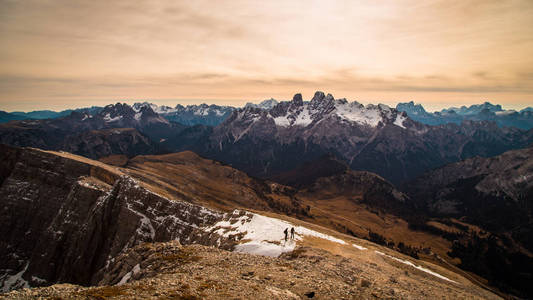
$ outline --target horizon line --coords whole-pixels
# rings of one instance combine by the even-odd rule
[[[291,101],[291,99],[280,100],[272,97],[271,98],[260,100],[252,100],[232,99],[228,98],[224,99],[220,98],[210,99],[178,98],[127,98],[115,100],[94,100],[95,104],[85,104],[75,107],[63,105],[56,105],[56,108],[48,107],[38,108],[31,110],[14,109],[10,110],[5,110],[0,108],[0,110],[9,113],[21,112],[26,113],[38,111],[48,111],[59,112],[67,110],[72,110],[95,107],[102,107],[119,103],[124,103],[130,105],[137,103],[147,103],[154,104],[158,106],[168,106],[173,108],[179,105],[185,106],[194,105],[200,105],[204,104],[209,105],[227,106],[237,108],[242,108],[249,103],[258,104],[264,101],[273,99],[279,102]],[[439,103],[429,104],[412,100],[406,101],[398,101],[394,106],[393,101],[384,101],[388,103],[382,103],[380,99],[377,103],[371,100],[355,100],[345,99],[351,102],[358,102],[365,105],[372,104],[378,105],[384,104],[392,108],[396,108],[398,104],[412,102],[416,105],[421,105],[428,113],[439,112],[445,109],[468,107],[475,105],[480,105],[486,103],[493,105],[500,105],[503,110],[511,110],[520,111],[527,108],[533,107],[533,105],[515,104],[512,103],[502,104],[488,100],[483,100],[479,102],[463,104]],[[241,105],[234,105],[219,103],[213,103],[221,101],[235,101],[245,103]],[[175,103],[171,105],[167,103],[173,100]],[[312,100],[310,99],[303,101],[306,102]],[[334,99],[343,99],[343,97]]]

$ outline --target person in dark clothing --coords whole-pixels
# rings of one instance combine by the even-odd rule
[[[285,241],[287,241],[288,237],[288,229],[287,227],[284,231],[285,237]]]
[[[291,229],[291,239],[294,240],[295,234],[295,230],[293,226]]]

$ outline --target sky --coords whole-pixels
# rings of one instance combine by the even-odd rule
[[[146,1],[0,0],[0,110],[13,110],[60,109],[124,102],[146,101],[166,105],[207,103],[238,106],[271,98],[286,100],[300,92],[309,100],[317,90],[364,103],[384,103],[389,105],[412,100],[431,110],[490,101],[514,109],[533,106],[533,0],[426,0],[277,1],[224,1],[178,1],[156,0]]]

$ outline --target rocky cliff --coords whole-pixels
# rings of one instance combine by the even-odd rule
[[[15,288],[44,285],[56,282],[69,282],[85,285],[97,283],[103,274],[97,272],[107,266],[115,256],[129,248],[144,242],[178,240],[184,243],[196,243],[213,244],[215,240],[223,247],[231,248],[232,245],[216,234],[209,234],[197,229],[216,223],[222,216],[220,213],[181,201],[173,201],[151,192],[140,183],[112,167],[65,153],[51,153],[35,149],[19,149],[1,145],[0,158],[0,200],[3,208],[0,214],[0,254],[4,259],[0,263],[0,282],[4,291]]]

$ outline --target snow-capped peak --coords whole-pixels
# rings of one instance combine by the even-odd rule
[[[132,108],[136,113],[140,112],[143,107],[149,107],[156,113],[161,114],[170,113],[176,111],[176,108],[169,107],[164,105],[160,106],[152,103],[146,102],[138,103],[133,103]]]
[[[404,115],[384,104],[373,105],[371,104],[364,106],[356,101],[350,103],[345,99],[335,99],[332,95],[317,91],[309,102],[304,102],[302,98],[301,94],[296,94],[292,101],[280,103],[268,111],[268,117],[273,119],[274,123],[278,126],[282,127],[299,126],[306,127],[313,123],[317,123],[325,119],[335,117],[347,122],[355,123],[359,125],[375,127],[381,123],[384,124],[389,123],[405,128],[403,124],[406,118]]]
[[[473,115],[477,114],[486,109],[487,110],[491,112],[495,112],[502,111],[502,108],[500,104],[494,105],[489,102],[485,102],[482,104],[472,105],[468,107],[466,106],[461,106],[460,108],[454,107],[442,110],[441,113],[452,113],[452,112],[456,113],[460,115]]]
[[[278,101],[272,98],[270,99],[264,100],[258,104],[256,104],[249,102],[244,106],[246,107],[253,107],[262,109],[267,110],[271,109],[279,103]]]
[[[119,103],[106,106],[98,115],[107,123],[112,123],[121,122],[121,126],[135,127],[142,123],[142,124],[153,123],[168,123],[168,121],[154,112],[153,108],[158,106],[145,102],[143,103],[135,103],[132,107],[124,103]]]

